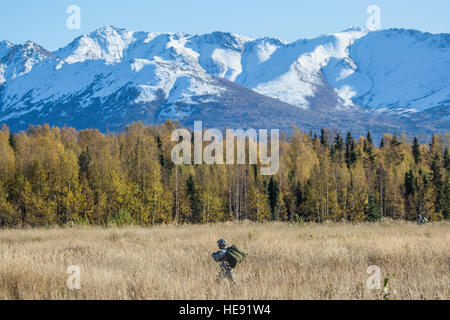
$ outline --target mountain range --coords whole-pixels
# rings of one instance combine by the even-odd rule
[[[45,124],[117,131],[136,120],[152,125],[170,119],[191,127],[196,120],[203,120],[204,127],[229,128],[278,128],[288,131],[295,125],[304,130],[326,128],[353,132],[357,135],[364,134],[370,129],[375,136],[388,132],[422,136],[447,131],[450,127],[450,34],[431,34],[414,30],[390,29],[370,32],[361,28],[351,28],[342,32],[297,41],[290,43],[274,38],[253,39],[232,33],[218,32],[202,35],[173,33],[135,32],[111,26],[107,26],[79,37],[65,47],[52,52],[31,41],[21,44],[14,44],[7,41],[0,41],[0,123],[5,123],[14,131],[26,129],[29,125]]]

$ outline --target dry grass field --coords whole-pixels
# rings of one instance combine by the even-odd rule
[[[383,278],[390,278],[391,299],[449,299],[450,223],[446,222],[429,224],[422,227],[416,224],[391,222],[375,224],[309,224],[305,225],[234,223],[199,226],[157,226],[150,228],[64,228],[29,230],[0,230],[0,299],[383,299],[383,292],[366,289],[367,274],[366,270],[369,265],[379,265]],[[230,285],[227,281],[217,284],[215,280],[219,268],[209,255],[216,250],[216,240],[222,237],[242,247],[248,254],[246,261],[236,269],[237,285]],[[66,271],[69,265],[78,265],[81,269],[81,290],[68,290],[66,284],[69,275]]]

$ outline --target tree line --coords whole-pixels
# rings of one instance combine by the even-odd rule
[[[173,131],[181,125],[169,121],[157,126],[147,126],[140,123],[132,123],[123,132],[103,134],[97,130],[80,130],[44,126],[32,126],[26,131],[14,134],[4,125],[0,133],[0,226],[6,227],[62,225],[69,224],[118,225],[135,224],[143,226],[164,223],[206,223],[248,219],[254,221],[312,221],[316,222],[335,221],[377,221],[384,217],[395,219],[414,220],[420,214],[432,220],[448,219],[449,213],[450,175],[449,134],[433,136],[430,144],[421,144],[416,137],[411,141],[404,135],[399,136],[387,134],[375,144],[369,131],[365,137],[353,137],[351,133],[343,134],[322,129],[319,135],[301,132],[297,127],[290,136],[282,135],[280,143],[280,169],[275,176],[260,176],[260,165],[174,165],[171,159],[171,152],[176,143],[170,140]]]

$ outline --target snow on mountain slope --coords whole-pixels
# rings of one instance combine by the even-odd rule
[[[14,44],[11,43],[7,41],[0,41],[0,60],[2,60],[14,45]]]
[[[421,33],[417,31],[392,29],[373,32],[355,28],[338,33],[288,43],[272,38],[252,39],[231,33],[219,32],[203,35],[192,35],[180,33],[135,32],[107,26],[76,39],[67,46],[51,53],[31,41],[17,46],[6,41],[0,42],[0,121],[23,128],[32,120],[74,124],[81,126],[117,121],[116,126],[141,118],[149,122],[160,122],[169,119],[185,120],[197,115],[202,115],[213,106],[218,110],[231,110],[236,114],[238,104],[247,105],[254,112],[258,112],[245,101],[244,96],[267,112],[267,108],[262,108],[262,102],[270,103],[280,116],[285,114],[278,108],[287,108],[292,115],[285,120],[304,118],[315,124],[329,121],[328,126],[348,126],[355,117],[368,120],[372,114],[380,129],[383,124],[408,126],[408,120],[398,121],[399,117],[409,119],[415,129],[422,118],[427,119],[427,129],[437,122],[441,128],[447,125],[450,106],[450,35]],[[254,118],[247,112],[239,121],[244,123]],[[428,110],[438,110],[434,123]]]
[[[13,44],[7,41],[0,41],[0,85],[4,83],[6,80],[5,74],[7,65],[4,62],[3,64],[3,59],[11,49],[11,48],[13,45]]]
[[[416,112],[445,104],[449,105],[450,97],[450,35],[446,34],[433,35],[410,30],[394,30],[396,29],[370,33],[355,42],[350,49],[350,56],[354,63],[343,60],[334,63],[332,67],[324,71],[330,84],[338,90],[346,91],[348,95],[355,103],[368,109],[396,111],[397,113],[408,112]],[[336,68],[341,71],[336,77]]]
[[[180,68],[164,61],[152,61],[140,59],[134,59],[113,65],[99,61],[83,61],[83,72],[80,72],[79,63],[58,65],[56,63],[40,66],[32,73],[18,81],[12,81],[3,91],[2,100],[10,103],[3,105],[0,121],[4,121],[34,110],[39,110],[48,103],[55,103],[64,104],[77,97],[79,108],[84,108],[93,104],[104,104],[109,97],[125,87],[134,86],[137,96],[129,100],[130,103],[138,103],[151,102],[157,100],[159,94],[168,97],[174,93],[174,86],[179,78],[188,79],[189,85],[176,90],[176,97],[170,99],[182,102],[190,102],[193,96],[209,94],[216,96],[220,94],[221,89],[214,85],[211,77],[207,73],[202,74],[188,68]],[[22,85],[30,89],[26,96],[21,95]]]
[[[79,37],[66,47],[55,52],[55,55],[63,59],[68,63],[83,62],[87,60],[104,60],[108,62],[112,62],[121,60],[124,51],[133,40],[133,32],[123,29],[115,28],[111,26],[107,26],[89,34]]]
[[[188,43],[188,47],[192,49],[199,54],[198,62],[204,70],[210,74],[218,76],[229,80],[234,81],[239,74],[242,73],[241,56],[243,50],[246,43],[252,40],[249,38],[229,33],[219,32],[213,32],[215,33],[199,36],[195,36],[189,37]]]
[[[366,33],[362,30],[350,31],[333,35],[328,35],[313,39],[302,40],[280,47],[271,54],[269,58],[252,70],[251,74],[245,76],[245,78],[238,78],[237,82],[260,93],[300,107],[307,110],[310,106],[307,98],[314,96],[319,87],[323,86],[323,82],[321,70],[333,58],[339,59],[348,58],[348,47],[358,38],[363,36]]]
[[[65,48],[59,50],[54,54],[64,60],[54,60],[50,63],[38,66],[35,71],[17,81],[10,81],[3,91],[0,121],[5,121],[19,117],[31,111],[40,111],[48,104],[65,104],[76,96],[79,109],[106,103],[112,95],[126,87],[133,87],[135,95],[128,103],[150,103],[163,97],[171,104],[176,102],[191,103],[193,98],[208,95],[209,100],[220,95],[222,89],[215,85],[213,79],[196,62],[197,54],[190,49],[183,47],[186,41],[185,36],[148,34],[134,33],[128,31],[107,26],[88,35],[80,37]],[[25,95],[22,91],[24,87],[29,88]]]
[[[10,79],[14,79],[30,72],[34,66],[42,63],[46,60],[57,58],[40,46],[30,41],[20,45],[14,45],[4,40],[0,45],[0,85]]]
[[[257,72],[259,66],[263,63],[270,59],[273,54],[282,46],[286,45],[286,43],[276,39],[267,38],[257,39],[258,40],[247,42],[242,54],[242,73],[236,78],[235,82],[242,84],[247,83],[254,73]]]

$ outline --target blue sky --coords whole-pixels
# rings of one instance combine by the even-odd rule
[[[14,0],[0,4],[0,40],[8,40],[18,44],[32,39],[51,51],[64,46],[81,34],[87,33],[107,24],[134,30],[165,32],[184,32],[194,34],[200,34],[215,31],[227,31],[255,38],[263,36],[276,37],[290,42],[301,38],[342,31],[351,25],[364,26],[367,19],[366,8],[370,5],[377,5],[381,8],[382,28],[411,28],[434,33],[450,32],[450,0],[444,0],[316,0],[195,0],[42,0],[38,1],[22,0]],[[81,30],[69,30],[66,26],[66,21],[69,16],[66,12],[68,5],[78,5],[81,9]]]

